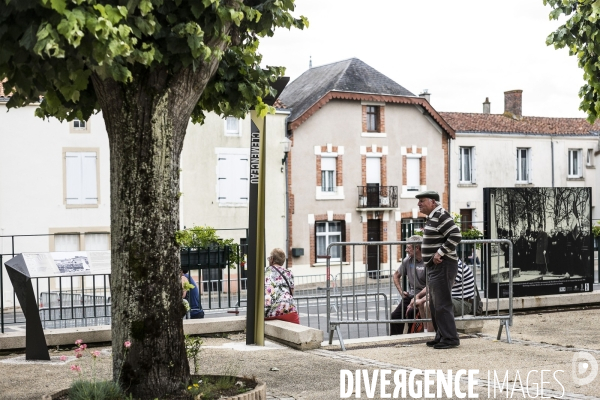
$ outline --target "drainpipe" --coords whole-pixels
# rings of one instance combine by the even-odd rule
[[[288,156],[285,161],[285,167],[284,171],[285,175],[285,227],[286,247],[285,252],[288,259],[289,259],[290,238],[289,235],[289,189],[288,174],[289,152]],[[291,113],[286,116],[285,123],[285,131],[289,133],[288,128],[288,121],[290,117]],[[286,134],[286,138],[290,139],[289,138],[290,134]],[[290,147],[290,153],[291,151],[291,145]]]
[[[554,174],[554,146],[553,139],[552,135],[550,136],[551,142],[551,167],[552,185],[553,189],[555,187]]]
[[[452,188],[451,181],[451,153],[452,155],[451,146],[451,138],[449,134],[448,136],[448,165],[446,166],[448,169],[448,211],[451,212],[451,186]]]

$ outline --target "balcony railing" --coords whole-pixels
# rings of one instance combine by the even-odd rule
[[[398,186],[380,186],[376,184],[371,185],[369,184],[366,186],[358,186],[358,208],[398,208]]]

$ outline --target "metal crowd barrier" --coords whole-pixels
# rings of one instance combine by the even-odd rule
[[[380,336],[382,333],[389,334],[388,325],[380,322],[376,319],[381,315],[386,315],[389,313],[387,295],[383,293],[370,293],[366,294],[359,294],[355,296],[349,294],[341,296],[337,295],[331,296],[332,301],[331,310],[338,316],[345,315],[345,318],[352,318],[353,307],[359,309],[366,319],[370,320],[369,314],[375,315],[374,319],[362,329],[350,330],[348,325],[347,337],[358,338],[363,337]],[[301,325],[311,327],[322,330],[327,333],[327,295],[321,295],[319,296],[304,296],[300,297],[294,296],[300,316]]]
[[[336,312],[332,301],[335,297],[348,295],[352,298],[356,298],[358,294],[381,293],[383,289],[388,291],[389,310],[393,309],[392,300],[394,296],[398,297],[398,292],[391,278],[401,262],[396,259],[395,254],[396,246],[402,246],[401,250],[407,245],[416,243],[402,240],[393,242],[338,242],[329,244],[327,248],[327,274],[329,278],[331,271],[330,257],[332,247],[336,246],[341,247],[350,246],[352,255],[350,262],[351,272],[344,271],[341,262],[339,273],[335,276],[348,277],[336,280],[337,286],[333,295],[331,281],[328,277],[326,284],[327,325],[329,336],[329,344],[332,344],[334,333],[337,334],[341,348],[346,351],[340,325],[360,325],[378,323],[388,324],[401,323],[414,323],[416,319],[405,318],[391,320],[387,311],[382,319],[380,312],[376,314],[375,320],[368,318],[368,314],[363,315],[357,306],[353,305],[346,315]],[[489,268],[490,273],[483,274],[481,291],[486,294],[483,300],[483,315],[475,315],[476,306],[473,307],[472,315],[465,315],[463,306],[462,316],[454,318],[458,321],[499,320],[499,327],[497,339],[500,340],[503,327],[506,331],[507,341],[512,342],[509,328],[512,324],[513,310],[513,246],[511,241],[506,239],[480,239],[476,240],[461,240],[457,254],[463,254],[462,246],[473,247],[480,246],[483,254],[481,262],[481,272]],[[500,313],[500,283],[508,278],[508,299],[509,309],[507,313]],[[371,250],[376,248],[378,270],[368,270],[367,255],[367,245]],[[496,283],[496,298],[492,300],[488,296],[490,285]],[[478,282],[478,269],[475,264],[471,269],[473,273],[475,283]],[[490,312],[489,308],[490,300],[496,301],[495,312]],[[356,257],[357,247],[363,247],[363,255],[360,259]],[[387,260],[384,260],[384,253],[381,246],[387,246]],[[428,322],[432,319],[427,315],[418,321]],[[508,250],[508,260],[504,259],[505,250]],[[487,265],[487,258],[491,259],[492,265]],[[400,259],[404,259],[404,251],[401,251]],[[344,254],[344,249],[340,249],[340,254]],[[407,284],[403,283],[403,289]]]

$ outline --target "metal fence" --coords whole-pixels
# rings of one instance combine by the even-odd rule
[[[341,348],[345,350],[344,340],[340,326],[379,324],[408,323],[415,323],[416,319],[405,318],[391,320],[388,312],[370,314],[361,309],[354,301],[350,302],[347,308],[341,312],[337,309],[336,298],[348,296],[355,299],[360,295],[368,296],[373,290],[376,294],[387,293],[386,302],[389,302],[389,310],[393,308],[392,300],[398,292],[391,278],[394,272],[395,257],[391,256],[398,247],[416,243],[405,241],[395,242],[344,242],[331,243],[327,249],[327,255],[331,254],[331,247],[351,247],[351,272],[343,272],[341,264],[338,276],[348,276],[337,281],[337,286],[333,288],[330,279],[326,283],[327,294],[326,299],[327,318],[326,323],[329,334],[329,341],[331,345],[335,332],[339,340]],[[475,315],[475,306],[472,315],[464,315],[454,318],[458,321],[499,320],[498,340],[501,336],[502,328],[506,329],[507,341],[511,342],[509,327],[512,323],[513,270],[512,259],[513,250],[511,241],[502,238],[494,240],[462,240],[459,246],[459,255],[462,247],[477,246],[481,247],[482,252],[490,254],[491,265],[487,265],[487,257],[482,259],[481,268],[482,272],[489,269],[490,273],[481,274],[476,266],[470,267],[476,283],[480,274],[484,276],[482,291],[489,294],[489,288],[492,283],[497,285],[496,293],[500,293],[499,287],[503,277],[508,278],[508,312],[500,312],[500,297],[491,300],[487,295],[483,307],[483,315]],[[360,246],[365,248],[363,254],[367,254],[367,246],[377,249],[377,259],[381,261],[379,270],[368,270],[368,264],[357,259],[355,249]],[[504,253],[500,246],[508,249],[508,260],[504,260]],[[327,257],[327,275],[331,272],[330,258]],[[495,311],[490,311],[490,301],[496,301]],[[431,321],[427,315],[418,321],[424,322]],[[387,261],[385,256],[386,252],[382,251],[385,246],[387,250]],[[369,279],[377,281],[369,284]],[[399,253],[404,255],[404,250]]]

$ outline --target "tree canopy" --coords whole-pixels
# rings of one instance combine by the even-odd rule
[[[216,76],[208,83],[192,114],[193,122],[202,121],[205,112],[214,111],[220,114],[240,116],[255,106],[264,111],[263,98],[272,93],[269,83],[284,72],[283,68],[274,67],[260,68],[261,56],[258,50],[259,38],[273,35],[276,27],[305,27],[308,23],[304,17],[294,18],[290,12],[295,8],[292,0],[54,0],[2,0],[0,4],[0,79],[7,78],[6,87],[13,91],[7,107],[20,107],[43,99],[35,115],[42,117],[54,116],[61,120],[86,119],[100,108],[94,88],[90,84],[91,75],[95,73],[102,79],[110,78],[117,82],[127,83],[133,81],[139,69],[153,70],[161,68],[172,74],[190,66],[195,70],[208,60],[216,59],[220,61]]]
[[[307,19],[292,17],[295,0],[0,0],[0,79],[11,94],[7,107],[20,107],[41,101],[35,115],[44,118],[52,116],[62,121],[85,120],[101,109],[109,139],[110,159],[111,276],[113,363],[113,378],[135,398],[151,399],[179,391],[190,376],[184,344],[181,274],[176,232],[179,226],[179,169],[181,152],[188,122],[202,122],[206,112],[242,117],[252,108],[264,115],[269,108],[261,99],[274,94],[271,85],[285,70],[279,67],[260,67],[259,38],[273,35],[276,28],[305,28]],[[127,352],[121,344],[130,340],[131,346]]]
[[[586,83],[579,89],[579,96],[581,100],[580,109],[588,113],[588,120],[591,124],[597,119],[600,113],[600,0],[544,0],[544,5],[550,5],[553,9],[550,13],[550,20],[559,20],[563,15],[567,18],[566,22],[548,36],[546,41],[547,45],[552,45],[556,48],[568,48],[570,55],[576,55],[578,59],[578,65],[584,72],[584,79]]]

